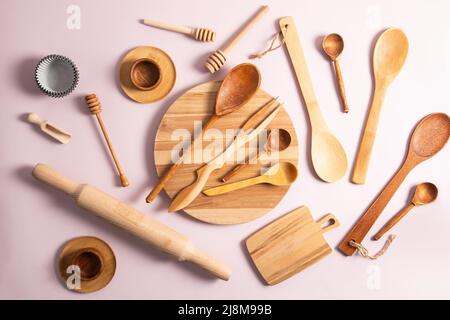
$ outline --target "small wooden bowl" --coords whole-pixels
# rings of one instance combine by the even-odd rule
[[[105,287],[112,279],[115,273],[116,267],[116,261],[114,253],[108,244],[102,240],[95,237],[85,236],[70,240],[64,246],[59,256],[59,273],[65,285],[69,289],[81,293],[85,293],[97,291]],[[78,267],[80,272],[79,275],[79,287],[71,288],[68,284],[72,285],[75,277],[74,267]]]
[[[96,249],[91,248],[82,249],[77,251],[73,256],[71,264],[80,267],[80,272],[81,280],[88,281],[96,279],[103,271],[104,267],[103,259],[101,255]]]
[[[131,81],[135,87],[139,89],[144,91],[148,91],[153,89],[157,87],[161,82],[162,74],[160,67],[154,60],[147,58],[143,58],[134,62],[131,68],[130,73],[130,77]]]

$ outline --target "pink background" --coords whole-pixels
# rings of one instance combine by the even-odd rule
[[[450,298],[450,253],[449,176],[448,172],[449,148],[415,169],[400,188],[372,230],[371,235],[406,203],[412,189],[418,182],[431,181],[439,187],[440,196],[434,204],[415,209],[394,231],[398,236],[387,255],[376,261],[368,261],[358,256],[349,258],[335,252],[325,260],[278,286],[266,287],[253,269],[243,248],[243,240],[250,234],[281,215],[302,205],[308,205],[316,219],[331,211],[340,219],[341,227],[325,235],[330,244],[335,246],[378,193],[399,166],[404,156],[409,134],[419,119],[432,112],[449,111],[448,93],[450,89],[450,27],[448,20],[450,1],[398,1],[384,0],[362,1],[267,1],[271,8],[270,12],[232,53],[226,68],[212,77],[200,68],[208,53],[219,47],[260,5],[259,1],[192,1],[45,0],[37,1],[1,0],[0,5],[1,69],[0,184],[0,298],[61,298],[65,299],[128,298],[196,299],[227,298],[305,299],[314,298]],[[286,15],[295,17],[321,108],[330,127],[340,137],[352,166],[372,88],[370,72],[371,45],[379,32],[390,26],[402,27],[410,40],[410,51],[404,68],[388,92],[384,106],[367,183],[364,187],[351,184],[347,175],[339,183],[329,184],[317,180],[310,169],[307,145],[308,133],[307,117],[285,51],[281,50],[255,61],[263,75],[263,88],[282,99],[295,124],[300,144],[300,177],[283,200],[272,212],[253,222],[235,226],[214,226],[198,222],[178,214],[167,214],[168,197],[162,194],[152,205],[146,205],[143,199],[155,181],[152,151],[157,126],[166,109],[175,98],[190,87],[210,79],[221,79],[230,67],[247,60],[248,55],[262,49],[275,31],[278,18]],[[189,236],[195,244],[232,265],[234,272],[229,282],[212,279],[192,266],[184,265],[148,247],[143,243],[79,209],[64,196],[34,181],[30,176],[31,168],[38,162],[46,163],[75,180],[91,183]],[[109,286],[97,293],[81,295],[66,290],[55,274],[55,257],[61,245],[70,239],[82,235],[94,235],[106,240],[115,251],[118,262],[117,272]],[[151,45],[163,48],[173,59],[177,68],[177,82],[171,95],[161,102],[149,105],[136,104],[123,95],[117,81],[118,63],[125,52],[139,45]],[[81,74],[80,84],[73,94],[63,99],[51,99],[40,93],[33,83],[33,70],[39,58],[52,53],[67,55],[77,63]],[[347,43],[341,62],[351,110],[348,115],[341,113],[330,65],[318,48],[322,35],[332,32],[341,33]],[[112,165],[95,121],[87,112],[82,97],[91,91],[98,94],[104,107],[103,117],[114,145],[131,183],[127,189],[118,187]],[[184,36],[142,26],[137,20],[149,18],[195,26],[212,26],[218,33],[217,43],[201,44]],[[57,144],[26,123],[23,114],[34,112],[73,133],[73,140],[67,145]],[[68,30],[66,9],[71,3],[81,7],[81,30]],[[366,240],[365,244],[374,252],[382,245]]]

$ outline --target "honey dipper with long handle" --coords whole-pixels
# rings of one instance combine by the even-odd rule
[[[115,152],[112,145],[105,127],[101,117],[100,112],[102,111],[100,102],[95,94],[90,94],[85,97],[86,102],[91,113],[95,115],[97,119],[101,129],[106,141],[112,157],[118,171],[122,187],[126,187],[130,184],[124,172],[121,165],[118,160]]]
[[[154,27],[165,30],[170,31],[186,34],[199,41],[206,42],[215,42],[216,33],[210,29],[204,28],[193,28],[185,26],[181,26],[167,23],[159,21],[144,19],[143,22],[145,25]]]
[[[196,248],[188,238],[178,232],[142,213],[123,202],[105,193],[93,186],[88,184],[79,184],[71,180],[44,164],[37,164],[33,170],[32,175],[38,180],[71,196],[72,196],[78,206],[110,222],[134,235],[157,248],[176,257],[180,261],[189,261],[198,265],[217,277],[224,280],[228,280],[232,271],[228,266]]]
[[[212,74],[218,71],[225,63],[227,59],[227,56],[230,52],[237,44],[264,15],[268,12],[269,8],[268,6],[262,6],[256,14],[228,43],[225,47],[223,47],[210,55],[207,60],[205,64],[205,68]]]

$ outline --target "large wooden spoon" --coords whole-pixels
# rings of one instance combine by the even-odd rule
[[[203,191],[204,194],[208,196],[213,196],[223,194],[251,186],[259,184],[270,184],[276,186],[284,186],[292,184],[296,179],[298,175],[298,171],[296,166],[289,162],[282,162],[274,165],[266,172],[262,175],[252,178],[211,188]]]
[[[211,128],[218,119],[239,109],[249,101],[259,89],[261,81],[261,76],[259,70],[253,64],[243,63],[233,68],[225,77],[217,93],[215,108],[215,112],[209,119],[202,129],[202,133]],[[158,183],[147,197],[145,202],[149,203],[152,202],[164,187],[167,182],[172,178],[178,168],[183,162],[185,154],[191,153],[192,143],[190,148],[168,169]]]
[[[352,182],[359,184],[364,184],[365,182],[370,159],[378,125],[381,109],[387,89],[400,71],[406,59],[408,51],[408,39],[401,29],[391,28],[382,33],[375,46],[373,57],[373,71],[375,83],[371,106],[355,162],[352,178]]]
[[[334,182],[343,177],[347,169],[347,158],[344,150],[341,144],[328,127],[323,117],[315,95],[312,82],[305,58],[293,17],[285,17],[279,20],[280,28],[283,34],[285,42],[298,82],[309,115],[311,126],[311,157],[314,170],[321,179],[327,182]]]
[[[406,177],[409,172],[418,164],[432,157],[444,147],[450,136],[450,119],[445,113],[434,113],[427,116],[420,121],[416,127],[411,137],[407,156],[403,164],[381,193],[342,241],[338,248],[346,255],[352,255],[356,249],[348,243],[352,240],[357,243],[361,242],[367,234],[392,197]]]

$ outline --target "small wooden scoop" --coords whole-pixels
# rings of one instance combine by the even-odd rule
[[[353,173],[351,181],[357,184],[364,184],[365,182],[372,150],[376,135],[381,109],[387,89],[401,70],[408,54],[408,39],[401,29],[391,28],[382,33],[376,43],[373,55],[373,71],[375,82],[375,86],[369,113],[365,126],[356,159]]]
[[[28,122],[35,124],[37,124],[43,132],[60,142],[64,144],[67,144],[71,138],[71,134],[61,129],[60,129],[44,120],[41,119],[38,115],[34,113],[30,113],[27,118]]]
[[[253,64],[245,63],[235,67],[227,74],[222,83],[217,94],[214,113],[203,127],[201,132],[205,132],[210,128],[211,128],[218,119],[239,109],[249,101],[259,89],[261,80],[261,76],[258,69]],[[164,187],[167,182],[172,178],[178,168],[183,162],[185,154],[165,172],[165,174],[147,197],[145,202],[149,203],[152,202]],[[191,146],[186,152],[186,154],[190,153],[193,145],[192,143]]]
[[[203,191],[204,194],[208,196],[213,196],[222,194],[259,184],[267,183],[276,186],[283,186],[292,184],[296,179],[298,175],[298,171],[296,166],[289,162],[282,162],[276,164],[270,168],[267,172],[262,175],[252,178],[216,187],[208,189]]]
[[[351,241],[360,244],[369,231],[392,197],[411,170],[420,163],[432,157],[442,149],[446,144],[450,136],[450,119],[445,113],[433,113],[422,119],[417,125],[411,137],[407,156],[403,164],[388,184],[352,229],[345,237],[339,245],[339,249],[346,255],[350,256],[355,252],[356,248],[350,245]]]
[[[417,185],[413,198],[409,204],[402,210],[397,214],[387,223],[383,227],[373,238],[373,240],[378,240],[387,232],[393,227],[414,207],[424,205],[432,202],[436,199],[438,194],[438,190],[436,186],[432,183],[427,182]]]

